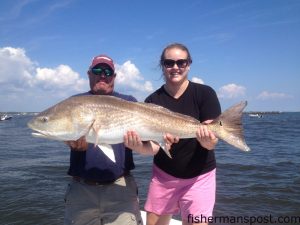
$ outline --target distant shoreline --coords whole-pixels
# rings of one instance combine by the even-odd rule
[[[244,112],[244,114],[279,114],[284,112],[276,111],[246,111],[248,112]]]

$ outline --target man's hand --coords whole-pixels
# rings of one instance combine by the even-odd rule
[[[77,151],[86,151],[88,148],[88,142],[87,144],[86,140],[84,136],[80,138],[76,141],[65,141],[66,144],[70,147],[71,147],[72,150]]]

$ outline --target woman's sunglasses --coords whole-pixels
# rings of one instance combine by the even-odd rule
[[[168,59],[164,59],[163,64],[165,68],[173,68],[175,64],[179,67],[177,68],[186,68],[188,65],[189,61],[186,59],[181,59],[174,61],[176,60]]]
[[[109,77],[113,75],[114,73],[114,71],[113,70],[109,68],[104,68],[99,67],[95,68],[92,68],[91,71],[94,75],[102,75],[104,73],[106,77]]]

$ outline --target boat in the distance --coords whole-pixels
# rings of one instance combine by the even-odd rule
[[[0,116],[0,121],[3,121],[8,120],[12,118],[13,117],[6,114],[4,114]]]
[[[262,118],[264,116],[262,114],[254,113],[250,113],[249,116],[250,117]]]

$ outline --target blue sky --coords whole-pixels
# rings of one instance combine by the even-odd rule
[[[190,49],[193,61],[189,75],[190,80],[206,84],[214,88],[218,94],[223,111],[229,106],[242,100],[248,100],[246,111],[258,110],[265,111],[300,111],[300,1],[296,0],[191,0],[187,1],[171,0],[160,1],[124,0],[88,0],[22,0],[1,0],[0,8],[0,111],[40,111],[71,95],[88,90],[87,69],[93,56],[104,53],[112,57],[117,65],[117,73],[116,90],[134,95],[140,101],[163,84],[158,63],[162,49],[169,43],[178,42],[183,43]]]

